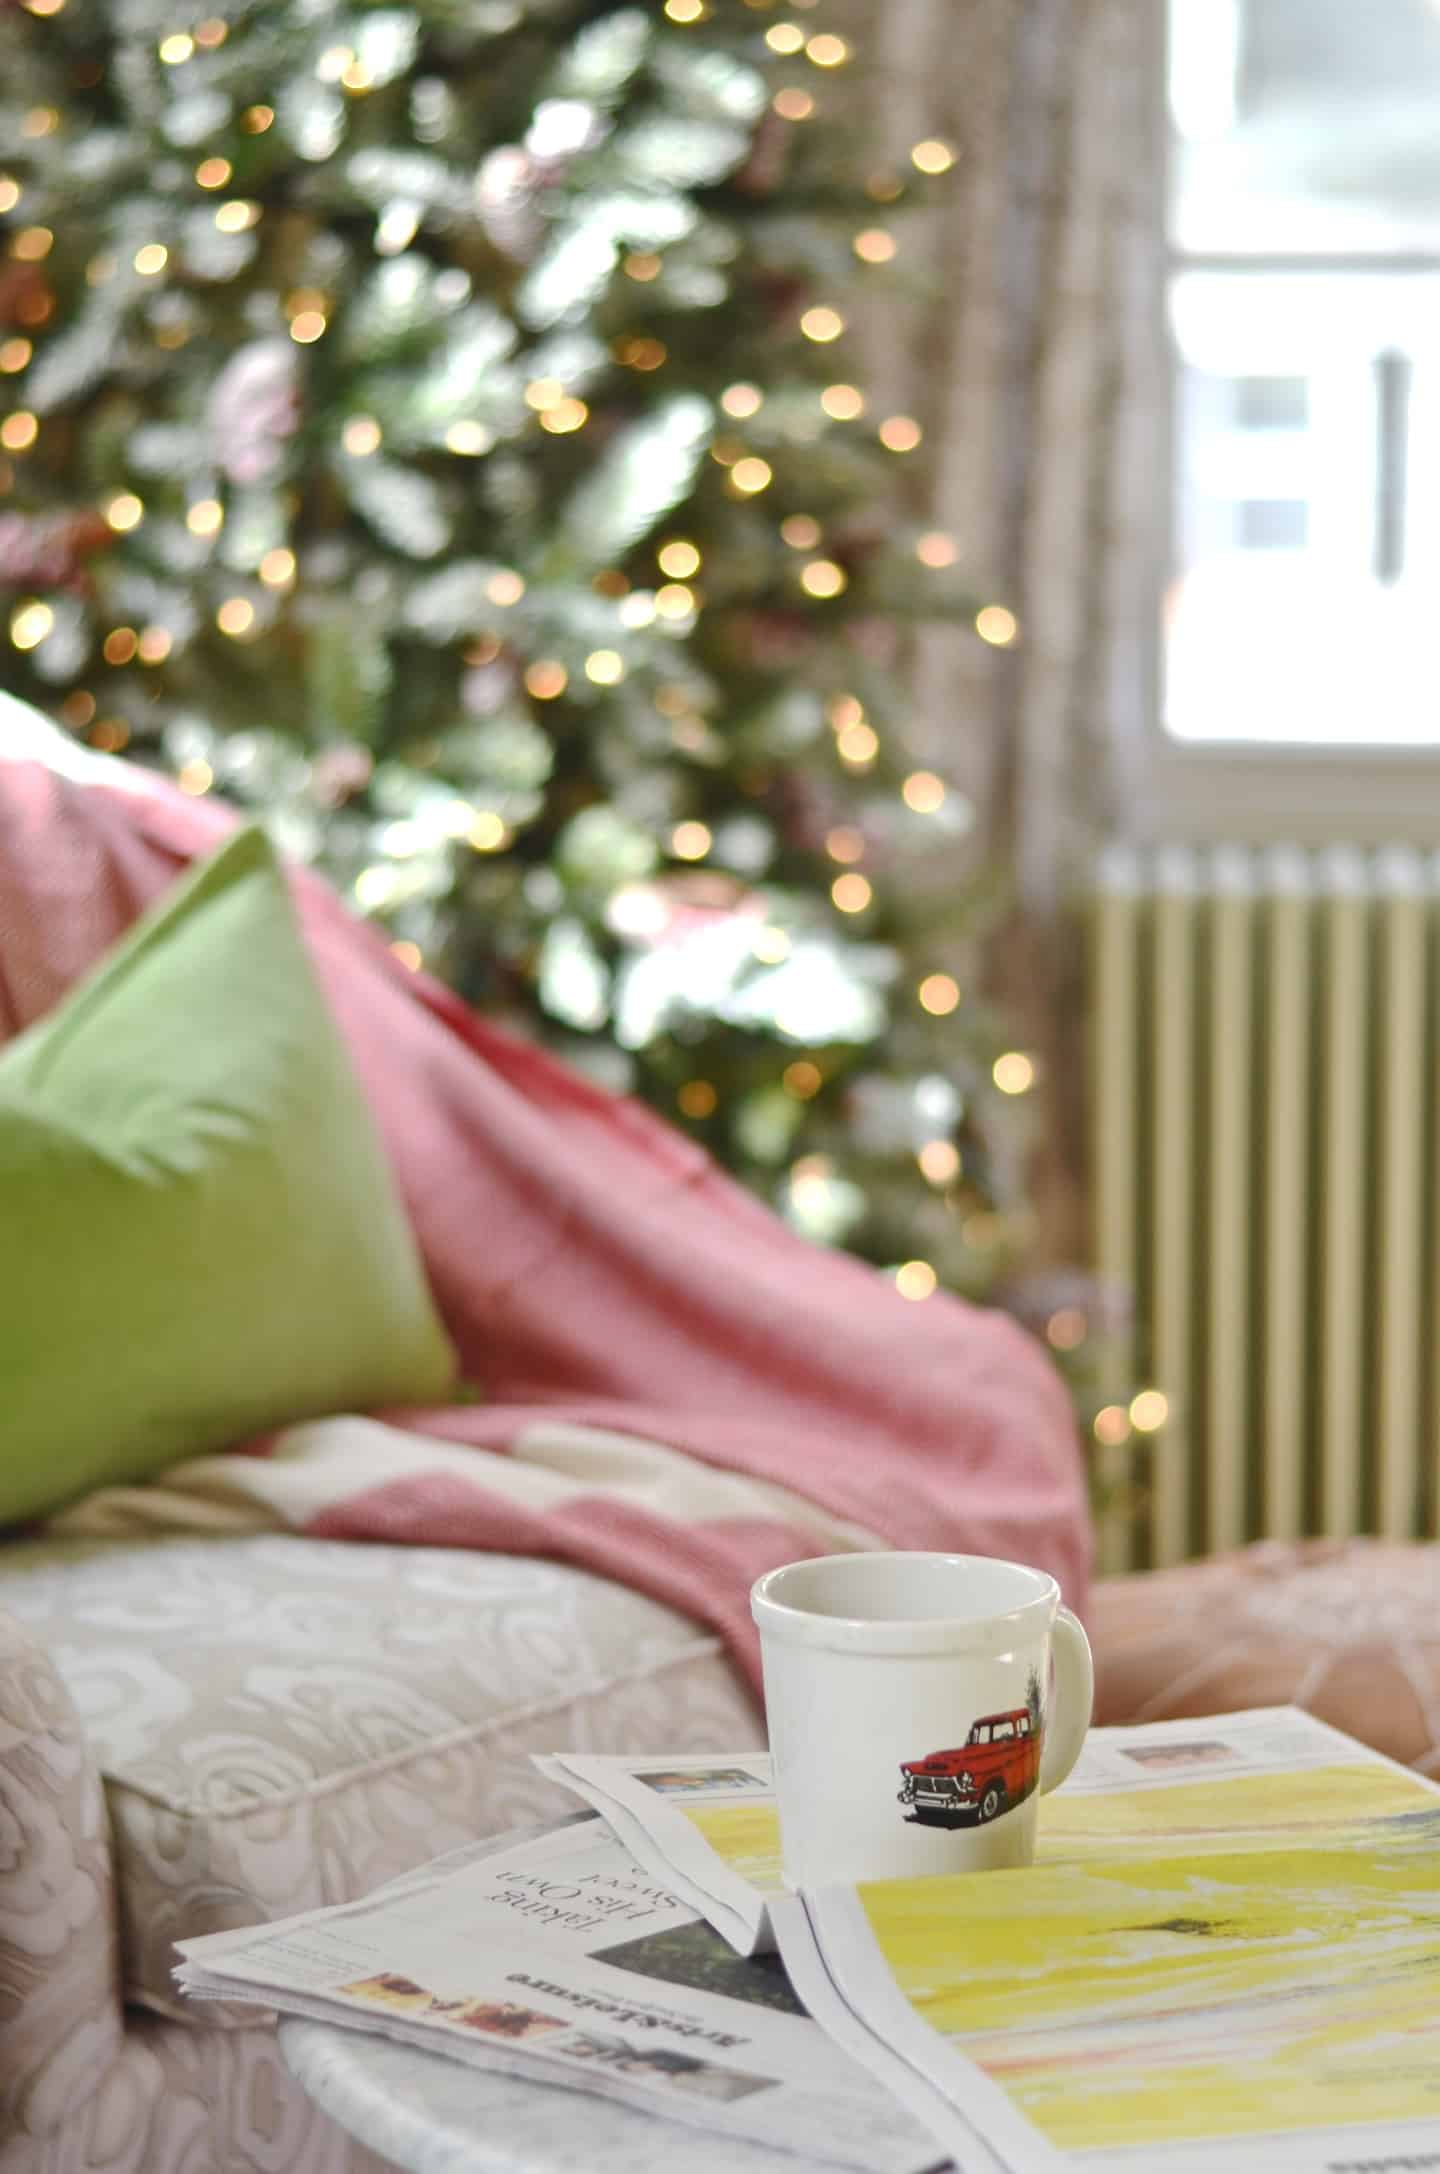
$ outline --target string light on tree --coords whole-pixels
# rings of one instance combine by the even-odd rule
[[[488,600],[502,608],[510,607],[518,603],[526,593],[526,584],[523,576],[513,569],[501,569],[488,579],[485,590]]]
[[[800,582],[806,593],[817,598],[832,598],[841,594],[847,586],[847,577],[844,570],[837,562],[826,559],[817,559],[807,563],[801,571]]]
[[[873,888],[864,876],[854,872],[849,872],[835,879],[831,887],[831,897],[838,910],[847,914],[857,914],[866,910],[873,901]]]
[[[1055,1310],[1046,1323],[1046,1337],[1052,1348],[1061,1351],[1075,1350],[1083,1345],[1089,1333],[1089,1322],[1085,1313],[1077,1307],[1066,1307]]]
[[[144,505],[138,496],[131,492],[119,492],[108,499],[104,508],[104,517],[109,527],[118,534],[132,532],[144,518]]]
[[[925,977],[920,984],[917,993],[921,1007],[933,1016],[948,1016],[958,1008],[960,1001],[960,989],[953,977],[943,972],[936,972]]]
[[[0,446],[11,452],[26,451],[34,445],[39,435],[39,422],[33,412],[22,409],[11,412],[0,424]]]
[[[825,414],[834,420],[844,421],[853,420],[863,414],[865,406],[864,396],[856,386],[840,383],[826,387],[820,394],[820,405]]]
[[[612,649],[597,649],[585,659],[585,674],[595,685],[612,686],[618,684],[625,676],[625,662],[620,653]]]
[[[806,41],[805,34],[798,24],[787,22],[780,22],[770,26],[765,33],[765,42],[772,52],[784,56],[790,56],[798,53],[804,48]]]
[[[813,517],[806,514],[795,514],[787,517],[781,524],[779,532],[783,541],[791,548],[797,550],[811,550],[820,542],[822,533],[820,525]]]
[[[209,537],[218,533],[223,525],[224,517],[224,508],[217,500],[206,498],[194,502],[186,512],[186,525],[192,534],[202,537]]]
[[[247,597],[235,596],[224,601],[216,612],[216,623],[221,633],[232,639],[242,639],[253,630],[256,618],[255,606]]]
[[[902,799],[911,810],[918,813],[934,813],[943,805],[946,798],[946,788],[943,781],[933,772],[917,771],[906,777],[901,787]]]
[[[726,414],[737,419],[747,419],[759,411],[763,403],[763,394],[758,387],[749,383],[741,382],[730,385],[720,396],[720,405]]]
[[[1151,1388],[1139,1392],[1130,1403],[1128,1417],[1135,1430],[1142,1433],[1154,1433],[1164,1427],[1169,1417],[1169,1404],[1164,1392]]]
[[[812,1061],[800,1059],[787,1065],[782,1075],[782,1085],[786,1093],[796,1100],[803,1101],[812,1099],[820,1090],[824,1083],[821,1071]]]
[[[1106,1447],[1117,1447],[1123,1445],[1130,1437],[1132,1429],[1128,1414],[1123,1406],[1112,1404],[1103,1407],[1096,1413],[1092,1423],[1092,1431],[1097,1442]]]
[[[901,1265],[895,1272],[895,1284],[900,1295],[907,1300],[920,1301],[930,1298],[938,1287],[938,1276],[932,1264],[924,1260],[911,1260]]]
[[[712,1115],[718,1106],[718,1094],[712,1083],[703,1079],[695,1078],[683,1083],[676,1092],[677,1105],[683,1114],[693,1119],[702,1120]]]
[[[544,409],[539,416],[540,427],[551,434],[560,435],[572,433],[582,428],[588,418],[589,410],[585,401],[567,395]]]
[[[768,487],[772,480],[773,472],[768,462],[757,456],[746,456],[736,461],[730,469],[729,484],[734,491],[742,495],[754,495]]]
[[[486,426],[474,419],[462,419],[450,424],[445,433],[445,445],[450,452],[463,457],[479,457],[489,451],[494,443],[493,435]]]
[[[830,33],[819,33],[806,40],[805,50],[807,58],[816,66],[828,70],[844,66],[851,59],[852,49],[844,38]]]
[[[940,569],[953,565],[958,557],[958,545],[953,537],[943,531],[931,531],[921,536],[915,544],[915,556],[927,568]]]
[[[837,340],[845,331],[845,321],[838,311],[827,305],[817,305],[806,310],[800,318],[800,329],[805,338],[817,343],[824,344]]]
[[[10,640],[17,650],[29,651],[38,647],[52,632],[54,625],[53,609],[43,601],[31,599],[22,603],[12,612],[9,625]]]
[[[931,138],[920,141],[913,146],[910,155],[912,163],[922,173],[928,176],[938,176],[948,172],[955,162],[955,154],[952,146],[940,139]]]
[[[683,581],[688,579],[698,571],[701,564],[701,553],[693,543],[685,539],[671,539],[662,545],[657,554],[657,562],[661,570],[672,579]]]
[[[1003,606],[992,605],[982,608],[975,618],[975,629],[980,638],[992,646],[1007,647],[1014,643],[1020,630],[1015,615]]]
[[[675,857],[687,861],[697,861],[703,859],[709,852],[713,843],[712,834],[707,824],[694,820],[687,820],[676,825],[671,835],[671,850]]]
[[[996,1058],[992,1068],[992,1076],[998,1091],[1010,1096],[1018,1096],[1029,1092],[1035,1083],[1036,1069],[1033,1059],[1023,1052],[1009,1051]]]
[[[898,246],[894,236],[887,229],[872,227],[857,232],[852,241],[853,253],[863,262],[870,265],[888,264],[896,255]]]
[[[569,677],[565,667],[557,660],[543,659],[532,662],[526,669],[523,676],[525,688],[535,699],[545,701],[556,699],[566,691]]]
[[[879,427],[877,434],[883,446],[890,451],[900,453],[912,451],[921,443],[923,434],[921,426],[911,417],[898,415],[886,419]]]
[[[694,591],[683,583],[667,583],[654,593],[654,610],[661,619],[673,622],[687,620],[697,609],[697,599]]]
[[[631,336],[617,341],[613,350],[616,360],[625,366],[644,372],[653,371],[663,366],[668,358],[668,351],[663,342],[648,336]]]
[[[961,1173],[961,1158],[958,1148],[949,1140],[937,1138],[925,1143],[918,1152],[917,1161],[923,1175],[932,1186],[942,1188],[954,1183]]]
[[[810,119],[816,111],[816,102],[809,92],[797,87],[786,87],[777,92],[772,99],[772,108],[778,116],[789,121],[798,122]]]
[[[838,734],[836,745],[839,757],[847,767],[864,770],[874,764],[879,752],[879,740],[872,727],[865,722],[848,726]]]

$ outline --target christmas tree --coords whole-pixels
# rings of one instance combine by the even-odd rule
[[[920,424],[876,405],[866,384],[864,327],[884,324],[885,282],[917,277],[907,230],[956,155],[936,137],[884,159],[866,146],[864,59],[814,0],[402,0],[217,1],[35,0],[1,7],[0,559],[10,682],[82,738],[244,804],[387,929],[396,952],[686,1126],[805,1233],[865,1254],[919,1302],[940,1284],[985,1297],[1011,1277],[1027,1241],[1022,1100],[1034,1071],[970,992],[987,893],[959,876],[966,803],[915,747],[904,665],[912,628],[937,616],[1001,646],[1020,632],[1003,602],[967,591],[952,538],[926,522]],[[1057,1349],[1085,1339],[1084,1307],[1056,1300],[1048,1320]]]

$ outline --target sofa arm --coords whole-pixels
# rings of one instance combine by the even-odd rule
[[[108,1823],[101,1785],[71,1698],[48,1656],[15,1621],[0,1612],[0,2139],[18,2132],[43,2136],[89,2096],[120,2050],[124,2029]]]

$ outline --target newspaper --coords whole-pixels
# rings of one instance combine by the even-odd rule
[[[467,2062],[624,2100],[663,2116],[868,2174],[930,2174],[944,2159],[924,2125],[803,2013],[777,1960],[743,1961],[687,1906],[643,1868],[600,1822],[584,1816],[544,1835],[462,1850],[358,1903],[320,1910],[275,1925],[181,1941],[177,1983],[191,1997],[237,2000],[379,2032]]]
[[[982,2143],[1005,2174],[1039,2174],[1081,2166],[1095,2174],[1129,2174],[1161,2164],[1176,2174],[1385,2174],[1440,2165],[1440,1790],[1305,1716],[1284,1711],[1096,1734],[1066,1791],[1042,1809],[1044,1845],[1035,1867],[980,1876],[885,1882],[772,1899],[769,1913],[792,1981],[816,2019],[899,2096],[965,2165]]]
[[[781,1874],[778,1824],[763,1757],[656,1760],[556,1757],[546,1767],[608,1812],[652,1875],[657,1867],[745,1954],[775,1938],[793,1985],[817,2022],[925,2122],[961,2167],[1030,2174],[1080,2166],[1100,2174],[1145,2174],[1161,2160],[1178,2174],[1398,2174],[1440,2167],[1440,1789],[1297,1710],[1282,1709],[1092,1733],[1069,1782],[1041,1805],[1036,1865],[1020,1870],[787,1894]]]

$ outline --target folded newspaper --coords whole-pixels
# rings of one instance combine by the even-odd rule
[[[1440,2167],[1440,1789],[1292,1708],[1232,1716],[1092,1732],[1071,1780],[1041,1806],[1037,1863],[1026,1869],[786,1893],[781,1873],[778,1822],[763,1755],[657,1760],[554,1756],[544,1764],[602,1810],[640,1863],[706,1916],[744,1956],[776,1942],[795,1990],[830,2036],[922,2119],[965,2174],[1048,2174],[1081,2166],[1095,2174],[1146,2174],[1161,2161],[1176,2174],[1392,2174]]]
[[[192,1997],[239,2001],[376,2031],[470,2063],[617,2098],[670,2118],[868,2174],[928,2174],[944,2161],[928,2128],[804,2014],[777,1960],[743,1961],[699,1916],[642,1867],[602,1823],[583,1815],[543,1835],[472,1845],[354,1904],[320,1910],[276,1924],[179,1942],[178,1985]]]

